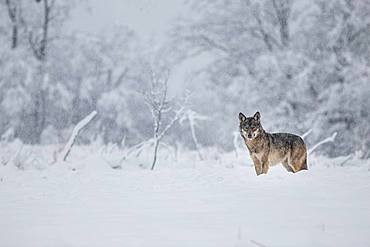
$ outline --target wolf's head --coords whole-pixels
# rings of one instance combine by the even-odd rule
[[[243,137],[248,140],[251,140],[255,139],[258,135],[262,133],[263,131],[260,121],[260,113],[256,112],[253,117],[247,117],[242,113],[240,111],[239,115],[240,127],[240,132]]]

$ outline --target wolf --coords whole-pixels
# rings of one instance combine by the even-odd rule
[[[271,166],[281,163],[287,171],[294,173],[303,170],[307,170],[307,148],[302,138],[296,135],[288,133],[269,133],[264,130],[261,124],[261,116],[259,112],[257,112],[251,117],[246,117],[243,113],[239,112],[240,132],[249,152],[250,156],[253,161],[257,176],[262,174],[266,174]]]

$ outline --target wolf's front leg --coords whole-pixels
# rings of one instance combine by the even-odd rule
[[[255,169],[257,176],[261,175],[263,172],[262,165],[260,161],[256,158],[252,158],[253,160]]]
[[[268,170],[269,170],[269,166],[268,162],[264,162],[263,164],[262,162],[262,173],[267,174]]]
[[[267,174],[268,170],[269,170],[269,166],[268,157],[266,156],[267,157],[263,157],[261,161],[262,171],[262,173]]]

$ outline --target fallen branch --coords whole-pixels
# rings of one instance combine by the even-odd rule
[[[337,135],[337,132],[334,132],[331,136],[321,141],[316,144],[310,149],[308,151],[308,155],[310,154],[320,146],[323,144],[331,142],[335,142],[334,141]]]
[[[61,153],[61,157],[63,157],[63,161],[67,161],[66,160],[74,144],[77,137],[81,131],[86,125],[90,123],[97,114],[97,113],[98,112],[94,111],[87,116],[83,119],[75,126],[69,139],[62,151]]]
[[[311,133],[313,129],[312,128],[310,129],[304,133],[301,137],[303,139],[304,139]]]

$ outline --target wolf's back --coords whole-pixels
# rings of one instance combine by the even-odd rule
[[[288,164],[289,166],[293,166],[295,172],[302,170],[307,170],[307,151],[306,146],[302,138],[296,135],[288,133],[274,133],[270,135],[270,151],[273,156],[275,160],[278,159],[284,164]]]

